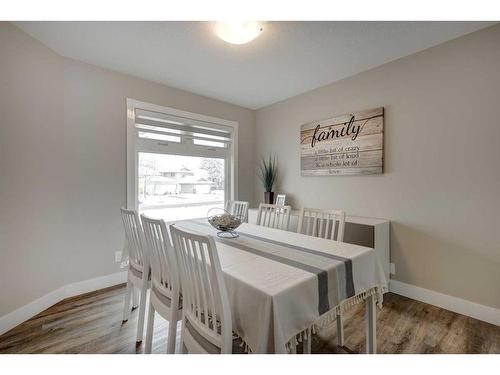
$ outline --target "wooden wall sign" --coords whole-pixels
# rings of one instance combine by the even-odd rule
[[[301,176],[309,176],[353,175],[374,174],[379,174],[383,172],[383,141],[384,107],[338,116],[322,121],[317,121],[302,125],[300,135],[301,157]]]

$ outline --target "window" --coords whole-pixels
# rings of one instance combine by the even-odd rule
[[[146,213],[149,217],[162,218],[167,221],[203,217],[211,208],[224,208],[225,196],[225,159],[214,158],[138,152],[138,208],[141,213]]]
[[[209,210],[213,208],[223,208],[226,199],[236,199],[236,153],[238,123],[196,114],[127,99],[127,206],[153,217],[162,218],[167,221],[194,218],[206,217]]]

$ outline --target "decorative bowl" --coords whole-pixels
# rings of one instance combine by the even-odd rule
[[[223,209],[217,208],[213,208],[208,211],[207,216],[208,223],[218,231],[217,236],[221,238],[235,238],[239,236],[239,235],[235,230],[243,223],[243,218],[239,216],[231,214],[231,213]],[[219,212],[215,212],[216,209]]]

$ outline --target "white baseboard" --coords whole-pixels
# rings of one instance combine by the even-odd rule
[[[69,284],[59,288],[1,317],[0,318],[0,335],[8,331],[46,309],[67,298],[75,296],[126,282],[127,271],[123,271],[117,273]]]
[[[423,288],[413,285],[404,283],[396,280],[390,280],[390,285],[389,290],[394,293],[448,310],[467,316],[499,326],[500,326],[500,309],[498,309],[462,299]]]

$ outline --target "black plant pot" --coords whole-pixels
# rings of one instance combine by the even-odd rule
[[[265,203],[269,204],[273,204],[274,202],[274,192],[268,191],[267,190],[264,194],[265,199]]]

